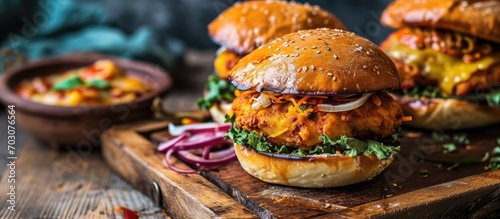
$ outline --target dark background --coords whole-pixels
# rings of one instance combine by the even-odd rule
[[[141,27],[146,26],[150,28],[161,37],[174,37],[181,40],[188,47],[202,49],[218,47],[208,37],[206,29],[207,24],[226,8],[233,4],[236,0],[116,0],[41,0],[37,1],[29,0],[0,0],[0,42],[5,40],[9,32],[17,33],[24,23],[22,17],[33,20],[33,14],[40,10],[40,3],[51,4],[51,2],[59,3],[64,2],[76,2],[82,4],[96,4],[109,15],[107,24],[123,30],[125,34],[129,34]],[[378,44],[386,37],[390,30],[380,25],[378,20],[381,13],[390,0],[310,0],[310,4],[317,5],[334,14],[342,20],[350,30],[373,41]],[[59,30],[51,34],[56,35],[62,31],[71,31],[71,27],[64,30]]]

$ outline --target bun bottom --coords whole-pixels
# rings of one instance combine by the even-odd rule
[[[225,115],[231,114],[230,113],[232,104],[227,102],[219,102],[215,104],[209,109],[209,111],[210,113],[213,121],[217,123],[221,124],[225,122]]]
[[[464,100],[435,98],[436,99],[425,99],[423,100],[410,97],[401,97],[393,96],[400,104],[403,110],[404,115],[412,116],[412,121],[403,123],[407,126],[425,129],[433,129],[452,130],[467,129],[483,127],[500,122],[500,108],[494,108],[483,105],[476,104],[472,102]]]
[[[234,144],[235,151],[242,168],[251,175],[261,180],[269,183],[308,188],[323,188],[343,186],[353,184],[372,179],[376,176],[392,163],[394,157],[392,156],[387,160],[379,160],[375,155],[365,156],[363,155],[355,157],[343,156],[312,156],[302,157],[287,155],[273,156],[260,153],[252,149],[236,144]]]

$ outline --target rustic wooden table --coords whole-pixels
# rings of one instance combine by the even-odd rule
[[[99,148],[84,153],[71,149],[64,149],[56,152],[37,140],[31,138],[20,130],[16,134],[17,140],[16,147],[17,157],[15,169],[15,184],[6,183],[10,173],[10,168],[5,164],[9,162],[5,143],[7,138],[6,128],[1,125],[0,130],[1,149],[0,154],[0,169],[1,173],[0,184],[0,218],[120,218],[125,218],[121,210],[116,209],[121,206],[131,210],[138,211],[141,218],[164,218],[168,216],[146,196],[134,188],[109,168],[103,159]],[[214,51],[188,51],[184,58],[184,65],[171,73],[174,79],[174,87],[163,102],[164,107],[172,111],[196,109],[196,99],[202,95],[203,87],[208,75],[212,73],[212,64],[214,57]],[[15,185],[15,212],[8,209],[10,204],[6,202],[11,185]],[[0,110],[0,124],[7,124],[5,111]]]

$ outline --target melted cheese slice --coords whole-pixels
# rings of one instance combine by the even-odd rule
[[[424,76],[430,79],[438,81],[441,90],[443,95],[452,95],[455,85],[461,82],[467,81],[473,73],[479,70],[484,70],[496,62],[500,61],[500,52],[495,52],[472,63],[465,63],[459,58],[453,57],[434,50],[430,48],[419,50],[413,49],[401,43],[397,40],[393,40],[385,52],[393,59],[402,60],[407,64],[417,66]]]

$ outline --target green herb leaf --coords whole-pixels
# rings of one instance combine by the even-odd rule
[[[430,173],[428,170],[424,169],[420,169],[419,174],[424,175],[429,175]]]
[[[490,160],[488,167],[489,170],[499,170],[500,168],[500,157],[492,157]]]
[[[83,84],[83,82],[78,75],[75,74],[70,76],[55,83],[55,84],[52,89],[57,91],[64,90],[69,90],[77,87]]]
[[[453,137],[453,141],[457,143],[464,144],[469,144],[470,142],[466,133],[460,133],[458,134],[454,134]]]
[[[500,146],[498,146],[494,148],[493,151],[493,155],[500,155]]]
[[[444,143],[449,141],[449,136],[448,136],[441,131],[433,131],[431,135],[431,138],[437,143]]]
[[[233,85],[226,80],[220,78],[215,74],[209,75],[207,86],[207,92],[204,97],[199,99],[197,104],[200,109],[208,109],[212,107],[214,103],[222,101],[232,102],[235,98],[234,93],[236,89]]]
[[[497,89],[485,95],[485,98],[487,102],[490,107],[500,107],[500,89]]]
[[[442,146],[444,150],[446,150],[448,152],[453,152],[457,151],[457,148],[455,144],[451,143],[446,143],[448,144],[443,144],[443,146]]]
[[[86,82],[86,86],[91,87],[95,87],[101,89],[105,89],[109,87],[110,86],[109,82],[101,79],[96,78]]]

